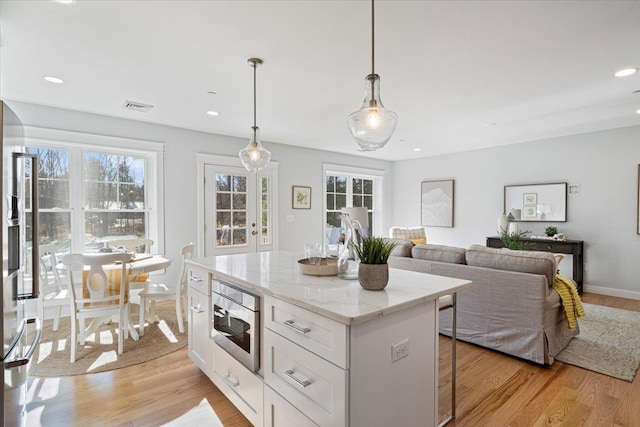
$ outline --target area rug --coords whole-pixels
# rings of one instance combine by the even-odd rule
[[[572,340],[566,348],[555,357],[556,360],[610,376],[632,382],[640,363],[640,312],[624,310],[585,303],[584,305],[586,316],[578,320],[580,330],[580,334]]]
[[[52,321],[46,321],[43,325],[43,331],[40,343],[34,355],[30,371],[31,375],[41,377],[54,377],[76,375],[101,372],[117,369],[151,360],[182,348],[187,344],[187,333],[179,333],[174,305],[163,306],[159,305],[156,309],[156,313],[160,321],[153,324],[146,324],[143,336],[137,342],[130,338],[124,340],[123,355],[117,355],[117,323],[101,326],[95,333],[88,336],[84,346],[78,344],[76,362],[70,363],[70,322],[69,317],[60,318],[60,326],[57,332],[52,331]],[[137,330],[137,316],[133,315],[133,320]]]

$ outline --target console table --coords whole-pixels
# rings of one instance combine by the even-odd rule
[[[556,253],[569,254],[573,256],[573,279],[577,285],[578,292],[582,295],[583,282],[584,260],[584,242],[580,240],[569,240],[561,241],[541,239],[522,238],[521,240],[531,244],[532,250]],[[498,236],[486,238],[486,247],[501,248],[505,246]]]

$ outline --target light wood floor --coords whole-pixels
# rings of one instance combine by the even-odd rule
[[[551,367],[542,367],[472,345],[458,342],[458,395],[457,418],[449,426],[640,426],[640,375],[631,383],[558,362]],[[250,426],[248,422],[190,360],[185,349],[146,363],[110,372],[82,376],[55,378],[31,378],[29,385],[28,426],[157,426],[172,422],[177,426],[216,425],[217,418],[223,426]],[[443,416],[449,409],[450,340],[441,336],[441,361],[440,408]],[[640,301],[588,294],[583,294],[584,302],[640,311]]]

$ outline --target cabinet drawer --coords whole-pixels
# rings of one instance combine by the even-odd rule
[[[346,401],[348,394],[348,372],[303,348],[272,331],[267,329],[265,333],[265,383],[272,388],[304,414],[317,424],[324,426],[345,426],[347,421],[347,412]]]
[[[206,295],[210,295],[210,290],[209,275],[207,271],[191,265],[188,265],[187,272],[187,282],[189,286],[193,288]]]
[[[243,414],[254,426],[262,426],[263,420],[263,380],[237,361],[219,346],[213,343],[214,363],[214,371],[213,380],[216,385]]]
[[[264,303],[265,311],[265,326],[283,336],[344,369],[348,369],[349,354],[348,349],[348,326],[281,300],[266,295]]]
[[[318,425],[312,421],[268,386],[264,386],[265,397],[264,399],[265,417],[264,427],[317,427]]]

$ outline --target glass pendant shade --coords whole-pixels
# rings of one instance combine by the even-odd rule
[[[239,152],[239,157],[244,167],[249,171],[256,172],[266,167],[270,161],[271,153],[263,147],[260,141],[259,127],[255,126],[252,126],[252,135],[248,145]]]
[[[398,117],[396,113],[384,107],[380,98],[380,78],[378,74],[368,74],[365,79],[365,96],[364,101],[360,109],[350,114],[347,122],[350,133],[360,147],[362,151],[373,151],[383,147],[388,142],[396,128],[398,121]]]

